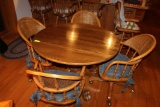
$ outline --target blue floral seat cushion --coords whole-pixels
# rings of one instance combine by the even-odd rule
[[[69,99],[71,98],[72,99],[76,100],[76,107],[80,107],[81,106],[81,102],[78,96],[78,95],[80,91],[80,87],[78,86],[76,87],[77,93],[76,91],[77,95],[75,97],[74,94],[74,90],[71,90],[66,93],[66,98]],[[49,73],[61,75],[74,76],[80,76],[80,74],[71,72],[65,72],[58,70],[44,70],[44,72]],[[30,99],[31,101],[36,103],[38,99],[39,101],[42,97],[42,94],[38,88],[37,92],[35,92],[31,95]],[[55,100],[59,102],[61,102],[65,99],[63,99],[63,94],[59,93],[55,93],[54,96]],[[52,100],[52,98],[50,94],[51,93],[45,92],[44,92],[46,100]]]
[[[30,59],[31,57],[29,53],[28,56],[26,59],[26,67],[29,69],[33,67],[33,65]],[[34,51],[35,59],[39,60],[39,57],[37,53],[35,52]],[[41,57],[41,61],[43,62],[47,61],[45,59]]]
[[[126,56],[120,53],[118,53],[114,58],[107,62],[100,65],[100,73],[103,74],[105,70],[105,69],[109,64],[111,62],[117,60],[124,61],[128,61],[131,59]],[[118,70],[115,76],[116,78],[120,78],[124,67],[126,65],[119,65]],[[111,67],[107,73],[107,76],[112,77],[113,74],[115,69],[116,65],[115,65],[111,66]],[[130,76],[128,75],[131,68],[131,66],[127,66],[127,68],[125,74],[122,76],[126,77]]]
[[[120,53],[118,53],[114,58],[107,62],[100,65],[100,74],[103,74],[105,70],[105,69],[109,64],[111,62],[117,60],[125,61],[129,61],[131,59],[126,56]],[[127,77],[128,78],[128,82],[127,80],[126,83],[125,82],[123,89],[122,87],[122,92],[124,92],[127,86],[130,86],[128,85],[134,84],[134,82],[132,78],[130,77],[134,74],[129,74],[130,68],[131,70],[131,66],[127,66],[126,71],[123,76],[123,77]],[[120,78],[125,65],[119,65],[118,70],[115,76],[117,79]],[[112,77],[115,69],[116,65],[112,65],[114,66],[111,66],[107,73],[107,76]]]

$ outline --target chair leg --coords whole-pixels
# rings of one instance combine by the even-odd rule
[[[121,42],[123,41],[125,36],[125,32],[122,33]]]
[[[56,20],[56,25],[58,25],[58,23],[59,17],[57,15]]]
[[[32,17],[35,18],[36,18],[36,13],[32,12]]]
[[[42,14],[43,22],[46,27],[45,19],[45,16],[46,15]]]
[[[47,13],[50,23],[52,23],[52,22],[49,12]]]
[[[68,22],[68,18],[66,16],[65,20],[67,24]]]
[[[108,106],[111,106],[111,96],[113,88],[113,82],[109,82],[109,86],[108,97],[107,102]]]
[[[134,85],[130,85],[129,88],[130,90],[131,88],[131,92],[134,93],[135,92],[134,87]]]
[[[28,74],[27,73],[28,81],[31,82],[32,82],[33,78],[32,75]]]
[[[98,69],[99,71],[99,66],[97,65],[92,65],[92,67],[91,65],[89,69],[88,67],[89,73],[90,71],[91,76],[89,76],[89,83],[92,84],[94,80],[102,81],[103,80],[99,78]],[[92,76],[93,75],[95,76]]]
[[[131,37],[135,36],[134,35],[134,33],[131,33]]]
[[[89,90],[85,89],[84,88],[82,95],[84,101],[88,101],[91,100],[91,94]]]

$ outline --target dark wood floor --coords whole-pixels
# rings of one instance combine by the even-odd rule
[[[131,92],[128,88],[125,93],[121,93],[121,91],[122,85],[114,85],[112,105],[112,107],[160,107],[160,53],[160,8],[154,6],[148,10],[147,11],[145,16],[142,22],[140,22],[141,32],[142,33],[147,33],[152,34],[156,37],[157,41],[157,45],[153,52],[142,61],[136,71],[134,75],[135,85],[135,93],[131,93]],[[26,69],[25,64],[25,58],[23,58],[15,60],[4,59],[4,58],[0,56],[0,101],[12,99],[14,101],[15,107],[35,107],[33,103],[29,101],[29,98],[32,92],[34,91],[35,87],[33,82],[28,82],[28,79],[25,72]],[[106,107],[107,105],[106,101],[107,97],[108,87],[108,83],[95,81],[93,84],[87,84],[88,87],[91,87],[91,92],[92,98],[90,101],[86,102],[82,100],[82,107]],[[5,42],[8,43],[15,38],[19,37],[15,35],[10,35],[4,37]],[[53,106],[40,102],[38,107],[53,107]],[[92,88],[98,89],[96,90],[92,90]],[[68,107],[72,107],[75,105],[72,105]],[[86,83],[88,83],[87,80]]]

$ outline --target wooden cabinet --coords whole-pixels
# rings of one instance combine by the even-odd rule
[[[17,26],[16,28],[17,24],[17,18],[14,5],[13,0],[0,0],[0,8],[4,22],[6,31],[9,33],[17,33]]]

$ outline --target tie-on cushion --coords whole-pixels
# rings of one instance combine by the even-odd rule
[[[139,26],[134,22],[122,22],[122,28],[126,29],[130,30],[128,29],[136,30],[140,30]],[[120,23],[117,23],[116,26],[119,27],[120,27]],[[128,27],[128,28],[127,29],[127,27]]]
[[[129,24],[129,27],[127,29],[131,29],[132,28],[132,30],[140,30],[139,26],[135,22],[127,22],[127,26]],[[133,27],[133,28],[132,27]]]
[[[29,69],[33,67],[33,65],[30,59],[31,58],[33,58],[29,53],[28,56],[26,59],[26,65],[27,69]],[[38,55],[35,51],[34,53],[35,59],[38,60],[42,60],[40,61],[44,62],[47,61],[43,58],[38,56]]]
[[[114,58],[109,61],[107,61],[107,62],[100,65],[100,73],[103,74],[105,70],[105,69],[109,64],[111,62],[117,60],[123,61],[127,61],[131,59],[126,56],[120,53],[118,53]],[[116,78],[120,78],[125,65],[119,65],[118,70],[115,76]],[[116,65],[112,65],[112,67],[108,70],[107,75],[107,76],[112,77],[115,69]],[[123,77],[128,77],[129,76],[129,72],[131,68],[131,66],[127,66],[126,72],[124,73]]]

